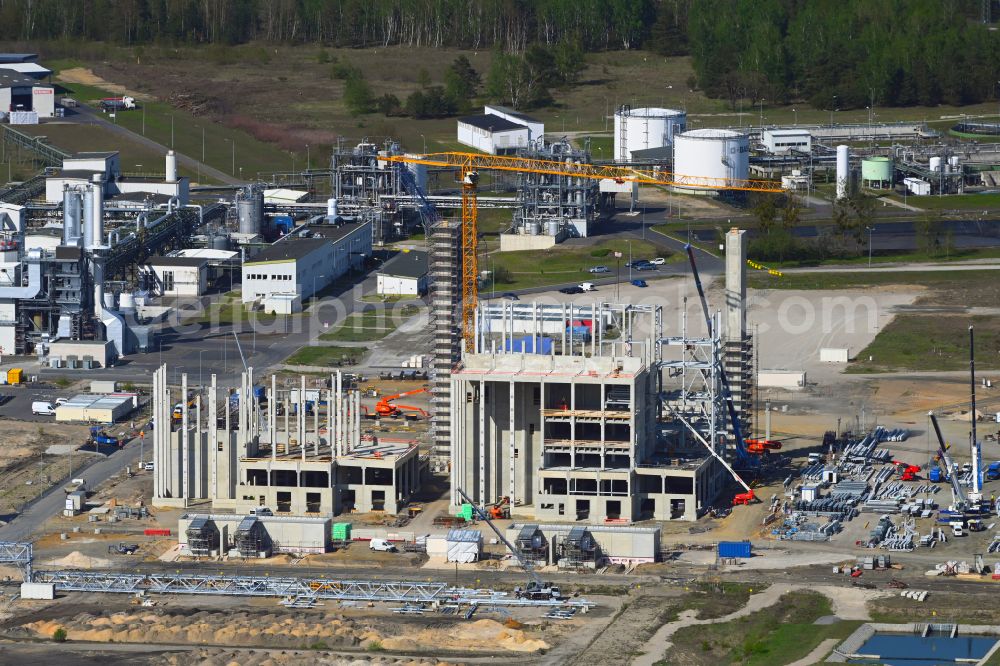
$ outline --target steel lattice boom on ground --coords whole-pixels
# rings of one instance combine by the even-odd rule
[[[415,603],[445,602],[464,604],[487,604],[513,606],[592,606],[587,600],[561,601],[554,600],[538,601],[517,598],[497,591],[452,587],[440,582],[383,581],[259,576],[242,576],[152,573],[126,573],[77,570],[41,570],[34,573],[33,582],[54,584],[57,590],[79,592],[189,594],[265,597],[296,597],[302,599]]]
[[[18,566],[21,570],[25,581],[30,581],[32,576],[32,560],[33,556],[32,545],[30,542],[0,542],[0,563],[9,563]]]

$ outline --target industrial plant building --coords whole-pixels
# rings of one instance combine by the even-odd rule
[[[242,269],[242,301],[269,311],[283,312],[278,301],[309,298],[351,271],[361,269],[372,253],[372,232],[370,223],[333,222],[306,226],[302,230],[284,237],[244,262]]]
[[[380,295],[391,296],[419,296],[426,293],[428,285],[428,255],[425,251],[402,251],[384,264],[377,273],[376,293]]]
[[[9,122],[13,124],[36,124],[39,118],[52,118],[55,114],[55,96],[53,87],[42,83],[28,73],[21,73],[8,68],[15,65],[0,65],[0,111],[4,112]]]
[[[154,373],[153,406],[155,422],[175,425],[153,429],[154,506],[188,506],[193,502],[210,501],[214,511],[233,511],[243,514],[262,506],[278,514],[331,516],[343,513],[376,511],[394,514],[404,508],[421,485],[421,470],[416,441],[384,443],[361,436],[362,409],[358,390],[347,390],[339,372],[330,377],[329,387],[307,389],[304,375],[298,387],[279,386],[274,374],[260,386],[255,383],[252,367],[242,374],[241,384],[235,393],[219,389],[213,374],[208,387],[189,386],[187,375],[182,375],[180,392],[168,385],[165,365]],[[182,405],[179,419],[173,417],[174,403]]]

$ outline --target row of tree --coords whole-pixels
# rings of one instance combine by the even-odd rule
[[[505,100],[522,107],[543,104],[546,72],[539,69],[532,45],[540,45],[557,59],[562,52],[573,56],[555,66],[565,81],[565,65],[579,62],[578,53],[597,50],[643,48],[665,55],[692,55],[696,76],[689,82],[713,96],[729,100],[735,110],[741,102],[809,102],[818,109],[857,108],[871,104],[892,106],[976,103],[997,97],[1000,74],[1000,34],[981,21],[982,11],[997,3],[992,0],[563,0],[0,0],[0,39],[13,41],[82,39],[133,45],[148,43],[236,44],[257,40],[279,43],[307,43],[354,47],[396,45],[495,49],[504,54],[487,79],[487,87],[506,87]],[[424,90],[430,101],[415,99],[413,109],[440,106],[446,96]]]

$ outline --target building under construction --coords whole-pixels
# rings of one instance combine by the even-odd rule
[[[153,411],[156,427],[153,431],[154,458],[154,505],[187,507],[193,502],[211,501],[213,508],[244,513],[257,507],[266,507],[278,514],[331,516],[341,513],[379,511],[394,514],[404,507],[420,485],[420,468],[416,442],[384,443],[362,435],[361,423],[364,410],[357,390],[346,390],[341,373],[334,374],[325,386],[308,388],[305,376],[300,378],[299,386],[280,386],[273,375],[261,386],[255,382],[252,367],[243,373],[238,389],[220,389],[213,374],[207,388],[189,385],[187,375],[182,375],[180,388],[168,386],[165,365],[153,374]]]

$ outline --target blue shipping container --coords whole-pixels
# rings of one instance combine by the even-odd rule
[[[740,542],[719,542],[718,547],[718,556],[721,558],[750,558],[752,555],[752,544],[748,541],[742,541]]]

